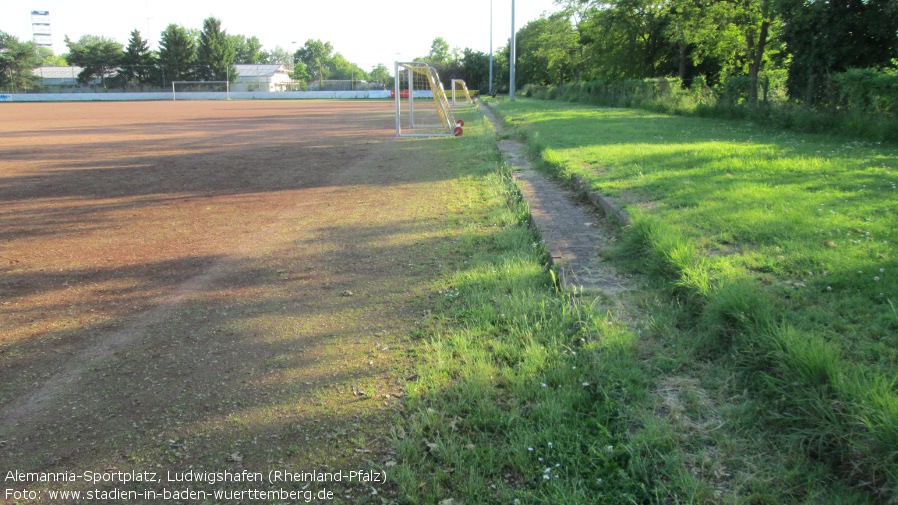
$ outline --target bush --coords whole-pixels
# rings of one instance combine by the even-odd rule
[[[852,69],[843,73],[834,75],[831,80],[838,95],[838,101],[837,106],[853,112],[880,115],[898,115],[898,70],[892,69],[881,70],[875,69]]]
[[[782,71],[767,72],[759,79],[758,105],[751,104],[749,100],[751,81],[746,75],[729,77],[715,89],[708,87],[703,76],[695,77],[689,87],[684,87],[681,79],[671,78],[589,81],[545,86],[527,85],[523,87],[525,96],[540,99],[554,99],[587,103],[598,106],[645,109],[665,113],[748,120],[803,132],[837,133],[875,140],[898,141],[898,70],[856,69],[831,76],[827,84],[832,100],[820,102],[813,108],[788,99],[786,95],[786,73]]]

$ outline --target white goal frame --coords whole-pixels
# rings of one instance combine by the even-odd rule
[[[395,114],[396,135],[402,137],[421,137],[456,136],[460,134],[461,130],[455,119],[438,74],[435,68],[423,62],[402,62],[396,61],[394,69],[394,85],[393,92],[395,99]],[[420,115],[416,118],[415,105],[416,101],[422,102],[421,110],[426,106],[437,114],[439,124],[420,125]],[[406,83],[414,83],[416,75],[426,80],[428,89],[415,90],[411,84],[407,90],[401,89],[401,83],[400,72],[404,72],[407,79]],[[406,116],[408,132],[402,129],[402,120]],[[420,128],[428,128],[434,131],[420,132]],[[406,103],[405,109],[401,106]]]
[[[451,102],[454,107],[459,106],[459,100],[456,98],[460,98],[460,105],[473,106],[474,103],[464,80],[458,79],[451,79],[451,94],[452,98]],[[460,93],[461,97],[458,97]]]
[[[225,86],[226,100],[230,100],[229,86],[230,82],[228,81],[172,81],[172,100],[177,101],[176,84],[224,84]],[[182,93],[186,93],[183,90]]]

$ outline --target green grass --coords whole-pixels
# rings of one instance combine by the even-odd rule
[[[741,371],[741,382],[763,395],[764,404],[774,408],[771,419],[812,457],[828,461],[849,482],[884,497],[898,490],[898,454],[895,449],[898,408],[894,378],[898,372],[898,322],[894,307],[898,294],[898,248],[894,231],[898,222],[898,147],[773,130],[738,122],[669,116],[631,110],[607,109],[531,100],[495,103],[497,110],[516,125],[550,170],[564,177],[577,175],[588,181],[592,188],[619,200],[635,219],[625,233],[623,256],[635,257],[633,268],[654,277],[685,305],[685,323],[696,356],[729,360]]]
[[[776,446],[778,442],[748,428],[764,407],[750,396],[729,402],[730,391],[713,390],[714,383],[728,383],[727,371],[705,369],[691,361],[677,328],[683,307],[660,298],[654,288],[636,289],[622,301],[558,291],[546,254],[529,225],[529,213],[506,168],[500,167],[490,127],[473,116],[466,118],[466,135],[441,148],[441,160],[467,167],[465,174],[455,180],[453,194],[459,195],[444,217],[453,229],[464,223],[453,245],[456,263],[445,266],[449,274],[433,288],[434,309],[418,329],[417,378],[408,388],[406,417],[394,433],[397,455],[390,474],[403,503],[821,503],[864,503],[864,497],[828,480],[824,468]]]
[[[467,119],[466,135],[448,155],[471,167],[469,176],[457,179],[458,193],[471,195],[447,211],[447,218],[469,223],[457,241],[457,258],[464,258],[441,284],[434,287],[437,307],[420,333],[431,337],[422,344],[419,378],[408,390],[408,420],[396,434],[398,463],[391,473],[405,503],[439,503],[451,498],[456,503],[638,503],[651,499],[657,476],[642,473],[628,442],[631,416],[626,413],[647,400],[650,383],[636,355],[636,335],[607,312],[556,290],[545,251],[529,225],[529,213],[506,169],[499,169],[495,138],[486,121]]]

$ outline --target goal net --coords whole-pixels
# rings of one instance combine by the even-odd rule
[[[230,100],[229,89],[229,81],[172,81],[172,100],[196,98],[210,99],[215,98],[222,98]],[[205,93],[205,95],[200,95],[200,93]],[[209,95],[211,93],[215,94]]]
[[[451,102],[453,107],[464,106],[473,106],[474,103],[464,80],[458,79],[451,79]]]
[[[395,100],[397,136],[449,136],[461,134],[461,125],[456,123],[443,87],[436,69],[422,62],[396,62],[395,67],[393,96]]]

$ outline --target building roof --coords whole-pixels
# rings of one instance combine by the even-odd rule
[[[271,77],[279,73],[287,73],[283,64],[237,64],[236,67],[238,78],[248,78]],[[32,71],[35,76],[47,79],[76,79],[83,68],[78,66],[42,66],[33,69]],[[115,74],[111,71],[109,75]]]
[[[250,78],[263,77],[271,77],[277,73],[285,73],[286,71],[283,64],[236,64],[235,67],[239,78],[252,77]]]
[[[35,76],[47,79],[77,79],[78,75],[83,69],[83,67],[73,66],[42,66],[33,69],[32,71]]]

